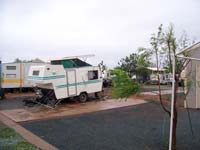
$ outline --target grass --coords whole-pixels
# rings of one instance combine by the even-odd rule
[[[33,145],[24,140],[20,135],[15,132],[16,131],[12,129],[0,124],[0,149],[3,150],[36,150],[36,147]]]
[[[0,138],[6,139],[7,138],[11,138],[17,135],[15,131],[13,129],[6,127],[4,127],[4,126],[0,128]],[[2,125],[1,124],[1,126],[2,126]]]

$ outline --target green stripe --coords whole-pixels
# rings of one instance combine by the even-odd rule
[[[60,78],[65,78],[65,75],[59,75],[55,76],[46,76],[42,77],[38,76],[29,76],[26,78],[30,79],[43,80],[57,79]]]
[[[56,86],[56,88],[62,88],[74,86],[79,85],[83,85],[97,83],[103,81],[101,80],[88,80],[90,81],[80,82],[68,84],[65,84]]]

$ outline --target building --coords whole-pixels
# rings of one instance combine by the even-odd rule
[[[185,107],[190,108],[200,108],[200,60],[189,59],[187,60],[191,60],[190,61],[181,75],[184,80],[185,86],[185,91],[184,91],[186,95],[185,106]],[[194,44],[193,45],[188,47],[183,50],[179,54],[183,53],[187,54],[188,57],[200,59],[200,42]]]
[[[157,71],[157,67],[148,67],[148,69],[150,72],[150,80],[153,81],[158,81],[158,73],[160,77],[160,83],[163,84],[170,84],[172,81],[172,74],[170,73],[166,73],[166,70],[162,68],[159,68],[159,72]]]

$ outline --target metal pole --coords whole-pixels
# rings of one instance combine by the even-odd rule
[[[0,59],[0,91],[2,87],[2,63]]]
[[[188,57],[180,56],[176,55],[176,57],[185,59],[194,60],[200,61],[200,59],[198,58]]]
[[[175,92],[174,94],[175,86],[175,59],[176,59],[174,54],[173,59],[173,76],[172,85],[172,89],[171,104],[171,112],[170,125],[170,129],[169,144],[169,150],[172,150],[172,139],[173,129],[173,125],[174,111],[174,96]]]

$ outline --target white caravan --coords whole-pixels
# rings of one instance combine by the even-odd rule
[[[2,79],[1,82],[2,82],[1,84],[3,89],[23,88],[29,88],[33,86],[31,82],[27,80],[28,73],[29,69],[32,65],[36,66],[38,65],[42,65],[46,63],[4,63],[2,64],[1,65],[1,69],[2,67],[1,74]]]
[[[62,59],[56,60],[52,60],[50,64],[47,64],[39,66],[31,66],[28,77],[29,80],[35,83],[35,86],[39,89],[40,97],[44,97],[44,99],[48,99],[53,95],[48,93],[52,90],[55,99],[60,99],[66,98],[70,97],[79,96],[80,101],[85,102],[87,99],[88,94],[94,93],[97,94],[97,93],[102,91],[102,80],[101,73],[99,67],[95,66],[91,66],[91,65],[81,60],[77,57],[68,57]],[[46,105],[47,104],[49,100],[45,100]]]

